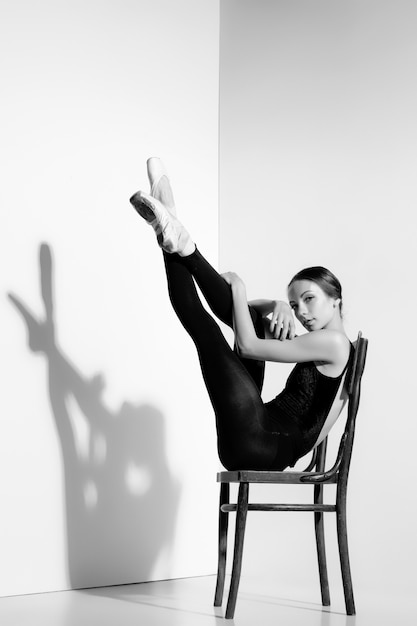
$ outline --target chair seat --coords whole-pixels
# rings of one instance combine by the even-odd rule
[[[217,482],[224,483],[241,483],[245,482],[252,483],[299,484],[305,484],[309,478],[313,478],[322,474],[315,472],[303,472],[281,471],[266,471],[244,470],[238,470],[234,471],[222,471],[217,474]],[[337,473],[327,479],[325,483],[337,483]]]

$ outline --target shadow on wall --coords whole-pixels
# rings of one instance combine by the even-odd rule
[[[103,380],[100,375],[90,379],[83,376],[65,355],[56,343],[55,334],[51,248],[42,243],[39,254],[42,298],[45,306],[45,318],[40,322],[16,295],[9,293],[9,298],[23,318],[27,326],[29,348],[36,353],[43,353],[47,359],[50,402],[60,441],[64,467],[68,548],[69,581],[71,588],[80,588],[119,584],[150,580],[153,568],[159,558],[168,558],[174,534],[179,495],[179,486],[170,474],[165,455],[164,417],[157,408],[148,405],[136,406],[124,402],[119,412],[111,412],[102,402]]]

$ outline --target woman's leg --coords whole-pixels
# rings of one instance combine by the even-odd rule
[[[173,192],[165,169],[160,159],[153,157],[147,160],[148,175],[152,193],[148,195],[140,191],[132,196],[131,202],[139,214],[154,228],[159,245],[167,252],[179,252],[203,293],[208,304],[215,315],[229,327],[233,328],[233,302],[230,287],[198,251],[188,232],[176,218],[176,210]],[[242,358],[237,355],[253,379],[259,391],[262,391],[265,367],[265,362]],[[249,312],[251,316],[255,331],[258,337],[264,338],[264,323],[261,315],[253,308],[249,306]]]
[[[259,391],[247,370],[228,344],[216,322],[203,306],[198,295],[191,271],[201,275],[198,268],[189,268],[195,261],[172,254],[164,253],[169,292],[172,305],[184,327],[195,343],[199,357],[203,376],[215,413],[218,438],[218,449],[220,458],[225,467],[229,469],[245,468],[259,469],[282,468],[288,465],[289,460],[281,448],[282,436],[277,433],[267,431],[264,427],[268,419]],[[207,295],[207,283],[204,291]],[[281,452],[283,458],[278,458]]]

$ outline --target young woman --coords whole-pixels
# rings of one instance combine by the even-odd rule
[[[298,459],[314,447],[337,392],[351,354],[351,345],[344,330],[341,311],[342,296],[340,283],[331,272],[321,267],[308,268],[295,275],[288,285],[289,306],[284,302],[263,300],[247,303],[245,284],[238,275],[232,272],[219,275],[199,252],[189,234],[177,218],[172,191],[167,175],[159,159],[151,157],[146,164],[152,193],[137,192],[130,200],[137,212],[153,227],[164,257],[170,299],[177,316],[196,345],[204,380],[215,412],[219,455],[222,464],[228,469],[281,470],[296,463]],[[296,363],[284,390],[272,401],[264,403],[261,397],[265,361]],[[231,349],[215,320],[202,305],[195,284],[196,282],[215,316],[234,329],[235,349]],[[292,310],[308,332],[295,337]]]

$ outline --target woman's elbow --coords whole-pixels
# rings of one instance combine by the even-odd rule
[[[244,358],[249,359],[255,358],[255,356],[254,349],[251,343],[243,343],[243,342],[238,344],[238,352],[240,356]]]

